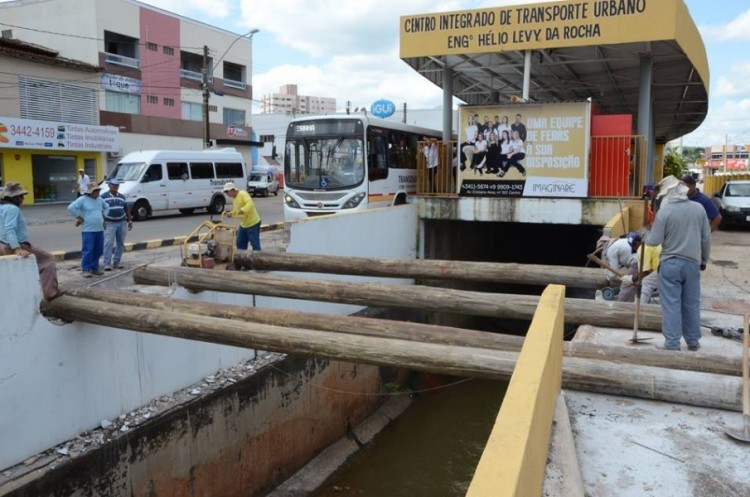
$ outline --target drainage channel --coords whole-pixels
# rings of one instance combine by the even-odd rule
[[[453,379],[438,387],[417,392],[411,407],[373,439],[371,443],[351,458],[349,462],[335,473],[314,493],[313,497],[355,496],[368,497],[451,497],[465,495],[496,418],[507,386],[506,382],[472,379]]]

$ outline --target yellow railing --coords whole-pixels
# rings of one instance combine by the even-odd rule
[[[456,141],[439,141],[435,142],[425,141],[419,141],[419,151],[417,155],[417,194],[425,196],[457,196],[457,172],[454,163],[454,158],[456,147]],[[436,144],[438,152],[438,167],[431,169],[427,168],[427,159],[423,151],[425,146],[431,146],[432,142]]]
[[[540,496],[542,491],[555,407],[561,389],[562,373],[562,356],[565,286],[549,285],[542,295],[519,356],[499,413],[467,493],[467,497],[517,497]]]
[[[745,172],[741,173],[733,173],[717,175],[708,175],[704,177],[703,193],[711,197],[715,193],[717,193],[726,182],[732,180],[750,180],[750,172]]]
[[[646,140],[644,136],[638,135],[616,135],[612,136],[591,136],[591,150],[589,164],[589,196],[594,198],[633,197],[641,197],[645,183],[646,163]]]

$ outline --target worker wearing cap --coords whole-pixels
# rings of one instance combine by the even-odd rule
[[[29,242],[27,224],[19,207],[28,191],[22,188],[19,183],[8,183],[0,196],[0,256],[9,255],[17,255],[24,258],[34,255],[37,263],[42,290],[45,300],[51,300],[59,295],[57,274],[54,256],[48,252],[33,245]]]
[[[662,348],[670,350],[681,350],[681,338],[684,338],[689,350],[696,351],[700,348],[700,271],[705,270],[710,255],[711,241],[711,232],[708,219],[703,208],[688,199],[687,195],[688,187],[673,176],[669,176],[660,181],[657,200],[660,204],[653,226],[645,241],[647,245],[653,246],[662,245],[658,273],[659,298],[662,309],[662,330],[665,340]]]
[[[224,185],[223,190],[225,194],[232,198],[233,204],[232,210],[226,215],[231,218],[237,218],[241,221],[237,232],[236,247],[241,250],[246,250],[249,244],[254,251],[261,251],[260,236],[261,218],[250,196],[246,191],[237,189],[233,182],[229,182]]]
[[[79,175],[77,179],[77,184],[74,192],[77,193],[77,197],[80,197],[88,192],[89,186],[91,182],[89,176],[85,174],[84,169],[78,169],[78,173]]]
[[[90,183],[86,194],[80,197],[68,206],[68,210],[76,219],[76,226],[82,226],[82,251],[81,264],[82,276],[86,278],[104,274],[99,268],[99,260],[103,253],[104,237],[104,216],[108,215],[110,208],[108,204],[100,198],[101,187],[94,183]]]
[[[109,211],[104,218],[105,222],[104,238],[103,267],[104,271],[111,271],[112,268],[121,269],[124,267],[121,263],[121,259],[124,251],[124,245],[127,231],[132,230],[132,220],[125,196],[118,192],[120,181],[114,177],[108,181],[109,189],[99,197],[109,205]]]
[[[682,178],[682,182],[688,187],[687,196],[690,200],[697,202],[703,206],[710,224],[711,232],[714,232],[718,227],[722,221],[722,217],[718,209],[712,200],[707,196],[698,190],[696,185],[696,181],[692,174],[688,174]]]

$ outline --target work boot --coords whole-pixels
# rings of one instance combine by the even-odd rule
[[[691,351],[698,351],[700,348],[700,344],[701,343],[697,342],[696,343],[692,345],[688,344],[688,350]]]
[[[97,270],[93,270],[92,273],[93,275],[100,276],[104,274],[104,272],[100,269],[95,269]]]
[[[85,278],[91,278],[93,276],[91,272],[84,271],[83,273],[82,271],[82,277]]]

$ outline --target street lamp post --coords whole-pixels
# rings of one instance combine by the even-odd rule
[[[210,77],[213,73],[213,71],[209,72],[208,61],[208,46],[204,45],[203,50],[202,84],[203,104],[203,135],[204,149],[210,148],[210,132],[209,109],[210,94],[209,83]],[[261,30],[255,28],[244,34],[237,36],[214,64],[214,72],[234,44],[242,38],[247,37],[251,42],[254,35]]]

